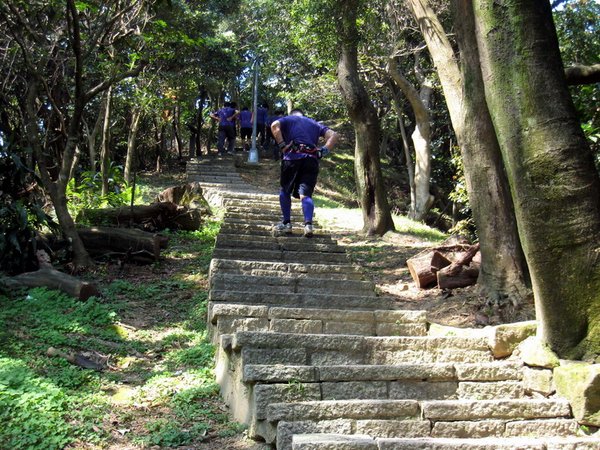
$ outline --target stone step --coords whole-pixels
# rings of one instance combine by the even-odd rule
[[[344,249],[328,236],[314,237],[308,240],[299,235],[288,237],[259,236],[247,235],[238,235],[234,234],[220,233],[217,237],[215,245],[216,248],[235,248],[254,249],[288,251],[312,251],[336,253],[344,253]]]
[[[251,205],[256,207],[259,202],[261,206],[264,206],[274,204],[279,208],[279,195],[266,193],[242,192],[238,192],[228,196],[226,204],[228,206],[232,206],[236,207],[245,206]]]
[[[333,292],[340,293],[347,292],[353,295],[369,295],[375,293],[375,284],[369,281],[353,280],[320,279],[309,277],[296,277],[292,275],[287,277],[265,276],[260,276],[229,274],[221,274],[215,273],[210,279],[210,288],[217,290],[232,290],[236,291],[243,290],[247,292],[274,293],[273,294],[279,293],[286,294],[290,293],[325,294]]]
[[[381,309],[400,309],[396,304],[395,300],[387,297],[377,297],[375,294],[371,295],[357,295],[298,293],[285,294],[277,293],[262,293],[243,291],[220,290],[212,289],[209,294],[209,300],[213,302],[241,303],[245,304],[308,308],[337,309],[345,308],[346,309],[368,310]]]
[[[211,336],[214,343],[218,343],[218,336],[225,334],[231,334],[237,331],[265,331],[289,333],[346,334],[381,336],[423,336],[427,334],[427,325],[424,311],[391,311],[387,310],[373,311],[356,311],[328,309],[288,308],[224,303],[220,304],[209,302],[209,320]]]
[[[291,444],[287,449],[298,450],[444,450],[516,450],[588,450],[600,448],[598,439],[579,437],[573,437],[553,438],[549,437],[539,438],[524,437],[471,439],[397,438],[384,438],[376,439],[363,435],[350,436],[333,433],[325,434],[299,434],[293,436]]]
[[[261,261],[226,259],[213,258],[211,261],[210,272],[210,276],[215,273],[238,273],[236,274],[287,276],[293,275],[298,277],[303,276],[308,276],[317,278],[340,279],[351,279],[356,280],[363,279],[364,276],[360,268],[349,263],[343,264],[315,264],[293,263]]]
[[[254,212],[233,212],[227,211],[224,216],[224,220],[232,222],[236,221],[239,222],[250,222],[265,223],[273,225],[281,220],[281,213],[279,209],[275,209],[265,208],[264,210],[258,213]],[[291,216],[291,223],[299,226],[304,223],[304,217],[301,211],[295,210]],[[313,218],[313,225],[317,225],[316,218]]]
[[[494,362],[483,363],[412,363],[397,365],[344,365],[322,366],[297,366],[250,364],[244,366],[242,381],[248,383],[265,383],[300,382],[310,383],[317,382],[381,381],[417,381],[438,382],[455,381],[461,383],[477,382],[482,383],[519,382],[522,378],[522,365],[514,362]]]
[[[348,335],[312,334],[304,335],[293,333],[237,332],[224,341],[221,336],[221,347],[230,354],[238,354],[244,359],[243,364],[336,365],[391,365],[413,363],[424,361],[432,363],[445,362],[466,363],[489,362],[493,360],[485,339],[471,338],[414,336],[406,337],[383,337]]]
[[[293,263],[318,263],[322,264],[326,263],[341,264],[348,263],[350,258],[344,253],[337,253],[313,251],[271,250],[249,249],[223,248],[215,248],[213,252],[213,257],[221,259],[251,260],[258,261],[284,262]]]

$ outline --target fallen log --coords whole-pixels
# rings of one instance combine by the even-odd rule
[[[72,297],[82,300],[86,300],[93,296],[100,296],[101,294],[94,284],[83,281],[71,275],[59,271],[50,267],[44,266],[37,271],[24,273],[11,277],[4,277],[0,279],[0,283],[10,288],[29,287],[45,287],[63,292]]]
[[[170,202],[162,202],[149,205],[137,205],[115,208],[89,209],[84,209],[77,215],[76,222],[81,223],[88,223],[92,225],[99,226],[111,225],[118,226],[130,226],[144,224],[159,229],[167,228],[171,217],[177,213],[177,205]]]
[[[168,229],[194,231],[199,229],[201,224],[201,210],[184,206],[179,206],[172,202],[159,202],[148,205],[134,205],[129,207],[94,209],[84,209],[78,215],[76,221],[80,223],[85,223],[95,226],[140,227],[147,231],[157,231]]]
[[[145,232],[141,230],[135,229],[107,227],[92,227],[88,228],[78,228],[78,233],[86,249],[94,257],[107,255],[117,257],[129,261],[141,263],[152,263],[159,260],[160,256],[160,251],[168,245],[168,237],[158,234]]]
[[[451,264],[451,261],[446,258],[439,250],[432,250],[424,253],[422,252],[406,261],[407,265],[412,277],[418,288],[427,288],[436,283],[436,272],[441,269]]]
[[[440,270],[436,273],[437,284],[440,289],[450,289],[469,286],[476,283],[479,273],[479,263],[475,262],[472,265],[471,263],[479,251],[480,247],[479,242],[469,248],[462,256],[450,265]]]

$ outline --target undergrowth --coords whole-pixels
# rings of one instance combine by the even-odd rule
[[[222,409],[214,374],[214,347],[208,339],[206,326],[209,264],[221,221],[209,219],[201,230],[194,232],[168,232],[170,243],[162,261],[152,266],[103,266],[85,276],[101,288],[102,296],[82,302],[57,292],[40,288],[0,293],[0,449],[38,449],[148,447],[172,448],[184,445],[196,448],[207,440],[240,433],[240,425],[231,423]],[[75,357],[94,362],[101,370],[85,369],[75,362]]]

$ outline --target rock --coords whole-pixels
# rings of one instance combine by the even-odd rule
[[[560,362],[557,356],[547,345],[542,343],[537,337],[531,336],[518,345],[517,350],[521,358],[525,364],[533,367],[554,368],[559,366]]]
[[[523,373],[523,382],[524,388],[527,393],[532,393],[536,392],[541,394],[546,397],[554,393],[556,389],[553,380],[553,374],[552,370],[546,369],[533,368],[525,367]]]
[[[554,376],[557,393],[561,396],[565,398],[570,402],[575,419],[581,424],[600,427],[600,364],[593,364],[581,362],[564,362],[561,366],[554,369]]]
[[[489,346],[495,358],[503,358],[511,355],[520,343],[529,337],[536,335],[537,325],[537,321],[528,321],[522,322],[498,325],[488,330]]]

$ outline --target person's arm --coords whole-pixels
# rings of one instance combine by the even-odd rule
[[[331,151],[337,143],[339,139],[339,134],[336,132],[330,129],[328,129],[324,135],[325,136],[323,136],[326,141],[324,145],[326,147]]]
[[[285,152],[292,143],[286,143],[283,137],[281,129],[281,124],[279,120],[275,120],[270,126],[271,132],[275,141],[281,151]]]

